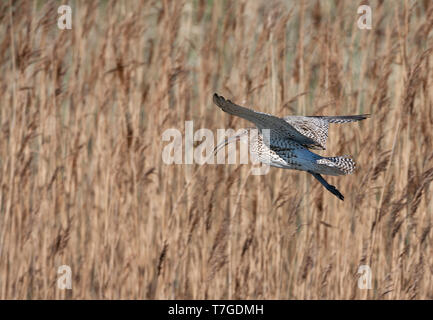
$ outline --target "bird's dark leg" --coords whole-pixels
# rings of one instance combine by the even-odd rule
[[[331,185],[319,174],[309,171],[307,171],[311,174],[329,191],[335,195],[341,200],[344,201],[344,196],[334,187],[336,186]]]

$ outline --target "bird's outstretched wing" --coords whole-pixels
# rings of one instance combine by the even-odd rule
[[[283,139],[291,139],[307,147],[312,148],[316,147],[321,148],[320,143],[296,129],[291,124],[285,120],[265,113],[259,112],[237,105],[221,96],[219,96],[215,93],[213,97],[213,102],[225,112],[245,119],[255,124],[260,129],[271,129],[271,134],[275,134]]]
[[[313,149],[326,149],[326,143],[328,136],[329,123],[344,123],[358,121],[363,120],[370,117],[369,113],[362,115],[336,116],[289,116],[282,118],[303,135],[308,137],[315,141],[316,145],[308,146],[306,147]]]

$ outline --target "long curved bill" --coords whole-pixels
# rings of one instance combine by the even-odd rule
[[[217,145],[214,149],[213,153],[215,154],[221,149],[230,143],[235,142],[239,140],[243,137],[248,134],[248,130],[245,131],[241,133],[225,139],[225,140]]]

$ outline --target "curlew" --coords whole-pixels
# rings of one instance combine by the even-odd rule
[[[329,184],[321,175],[331,175],[335,176],[351,174],[355,168],[355,163],[349,156],[323,157],[310,151],[310,149],[317,150],[326,150],[329,123],[344,123],[358,121],[368,118],[370,114],[342,116],[289,116],[282,118],[256,111],[237,105],[214,93],[213,102],[225,112],[245,119],[255,124],[258,130],[245,129],[241,133],[227,139],[222,143],[225,145],[246,135],[250,136],[250,153],[261,162],[274,167],[306,171],[312,175],[329,191],[343,201],[344,197],[335,186]],[[264,129],[269,129],[269,138],[263,134]]]

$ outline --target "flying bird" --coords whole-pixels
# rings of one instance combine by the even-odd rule
[[[250,152],[262,162],[271,166],[287,169],[306,171],[312,175],[329,191],[343,201],[344,197],[338,189],[326,181],[321,175],[331,175],[335,176],[351,174],[355,168],[355,162],[348,156],[323,157],[309,150],[326,150],[329,123],[345,123],[363,120],[370,117],[370,114],[341,116],[289,116],[282,118],[256,111],[237,105],[221,96],[215,93],[212,101],[225,112],[245,119],[255,124],[258,130],[246,129],[239,134],[225,140],[222,144],[224,146],[233,141],[239,140],[242,136],[250,135]],[[269,129],[269,137],[264,134],[264,129]]]

